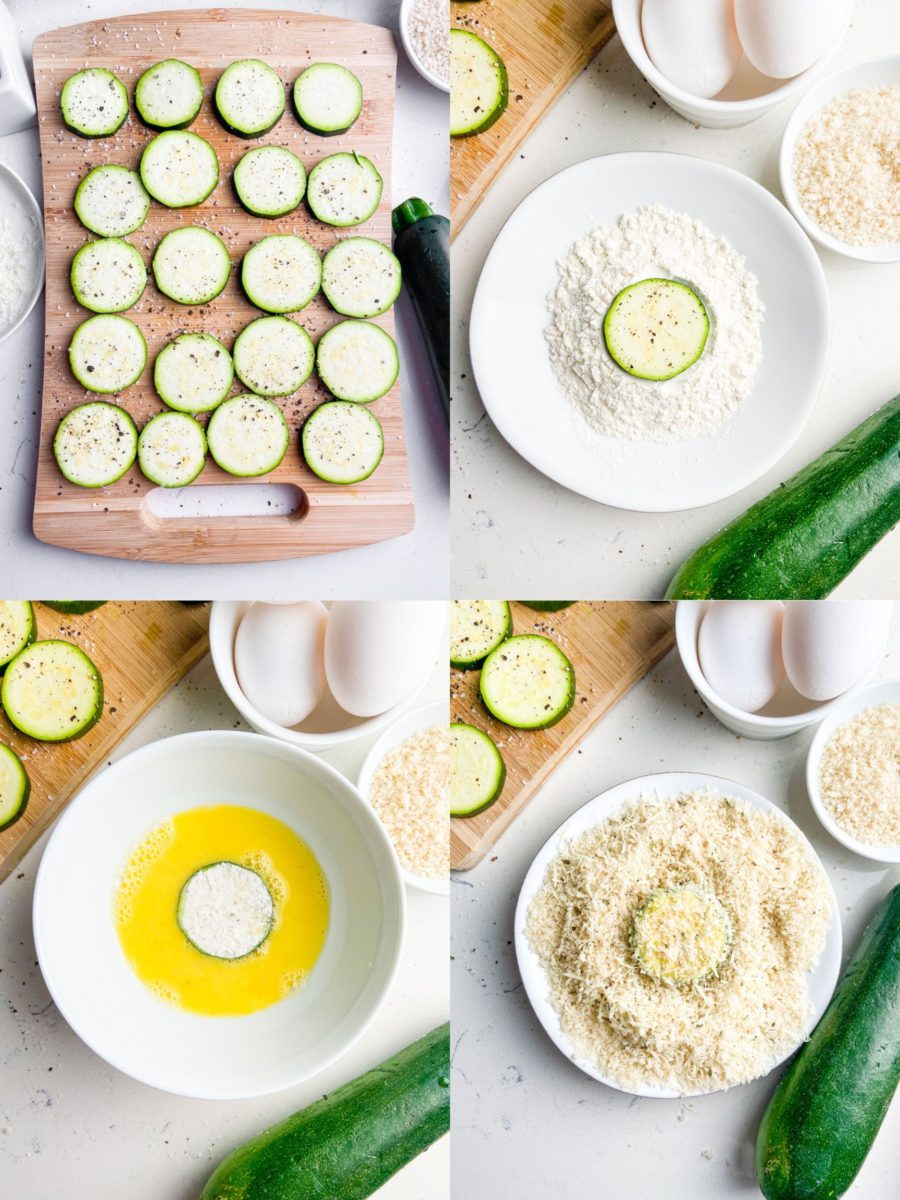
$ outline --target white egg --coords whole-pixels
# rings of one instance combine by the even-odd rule
[[[786,79],[803,72],[819,60],[828,48],[846,17],[846,0],[733,0],[738,36],[744,52],[754,67],[765,75],[777,79]]]
[[[312,712],[325,692],[324,646],[328,611],[319,601],[304,601],[286,605],[254,603],[242,619],[236,635],[234,653],[235,671],[241,688],[248,701],[263,715],[277,724],[289,728],[299,723]]]
[[[779,601],[748,601],[713,601],[702,619],[698,641],[698,655],[701,669],[706,680],[719,697],[742,711],[752,713],[764,707],[774,696],[785,676],[780,647],[784,605]]]
[[[881,653],[891,618],[892,605],[890,601],[819,600],[815,601],[791,601],[787,603],[782,636],[782,652],[788,678],[799,693],[809,699],[817,701],[829,700],[850,689],[870,670]]]
[[[440,602],[394,601],[335,601],[330,610],[325,640],[325,668],[328,684],[335,699],[349,713],[362,717],[375,716],[403,700],[422,684],[427,672],[441,652],[440,639],[446,623],[446,605]]]
[[[641,16],[642,32],[648,55],[661,74],[672,84],[695,96],[711,98],[723,89],[733,75],[741,54],[735,23],[732,0],[644,0]]]

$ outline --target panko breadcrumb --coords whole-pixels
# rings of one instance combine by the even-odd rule
[[[448,725],[436,725],[416,733],[385,756],[374,773],[370,787],[369,800],[390,836],[402,865],[413,874],[426,878],[446,877],[449,866],[450,801],[450,760],[449,729]]]
[[[900,845],[900,703],[891,703],[867,709],[837,728],[823,748],[819,766],[819,788],[822,801],[838,825],[861,842],[874,845]]]

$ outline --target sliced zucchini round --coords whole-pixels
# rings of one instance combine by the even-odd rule
[[[33,607],[30,601],[0,600],[0,674],[13,658],[36,638],[36,623]]]
[[[393,305],[400,291],[402,279],[400,262],[388,247],[377,241],[363,237],[349,237],[339,242],[328,251],[323,260],[322,290],[335,311],[349,317],[364,319],[383,314]]]
[[[209,230],[199,226],[185,226],[169,231],[156,248],[151,264],[156,284],[160,292],[179,303],[186,305],[197,305],[210,302],[224,290],[230,276],[231,262],[227,248],[221,238]]]
[[[375,324],[363,321],[347,320],[332,327],[320,338],[317,349],[317,367],[319,376],[335,397],[359,403],[371,403],[389,391],[396,379],[399,371],[399,360],[396,344],[388,333]]]
[[[244,59],[232,63],[219,78],[215,92],[215,106],[221,121],[230,132],[245,138],[255,138],[265,133],[279,121],[285,109],[285,88],[276,71],[265,63],[257,59]]]
[[[383,179],[371,160],[354,152],[343,152],[329,156],[317,163],[310,173],[307,188],[307,202],[313,215],[319,220],[332,226],[345,227],[362,224],[376,212],[382,195]]]
[[[264,146],[247,150],[234,169],[233,180],[236,193],[242,206],[253,215],[269,218],[275,218],[295,210],[303,200],[306,188],[306,172],[302,162],[291,150],[277,146]]]
[[[218,182],[218,161],[214,148],[203,138],[188,130],[168,130],[158,135],[147,144],[141,156],[140,175],[145,188],[152,197],[167,207],[174,208],[200,205],[212,193]]]
[[[311,132],[325,136],[335,135],[349,130],[361,113],[363,101],[363,88],[358,78],[344,66],[331,63],[315,63],[305,69],[295,82],[293,92],[294,107],[301,124]]]
[[[137,455],[138,435],[136,426],[128,413],[117,405],[104,401],[95,401],[74,407],[61,421],[54,438],[53,449],[58,466],[64,477],[78,486],[93,488],[108,486],[120,479],[132,466]]]
[[[472,817],[484,811],[494,803],[502,792],[506,776],[506,768],[501,754],[494,742],[487,734],[469,724],[460,722],[450,725],[450,811],[452,817]]]
[[[251,247],[244,256],[241,269],[241,283],[250,302],[265,312],[280,314],[299,311],[312,301],[320,289],[322,268],[321,260],[315,248],[302,238],[291,233],[267,236]]]
[[[88,319],[76,329],[69,347],[69,359],[72,372],[81,385],[90,391],[106,394],[118,393],[135,383],[142,373],[147,361],[147,348],[145,339],[139,327],[129,319],[115,314],[99,314]]]
[[[108,164],[93,168],[79,183],[74,200],[75,212],[82,224],[92,232],[102,237],[122,237],[139,229],[146,220],[152,201],[137,172],[118,164]]]
[[[87,243],[74,256],[70,272],[70,280],[73,292],[80,305],[97,313],[112,313],[124,311],[135,305],[143,293],[147,279],[147,270],[141,255],[131,243],[117,238],[108,238]]]
[[[302,429],[301,446],[307,466],[320,478],[330,483],[341,484],[358,483],[372,475],[382,459],[384,450],[384,437],[380,421],[367,409],[348,401],[330,401],[318,406],[307,419]]]
[[[225,401],[213,412],[207,427],[207,440],[210,453],[217,464],[228,473],[242,477],[256,477],[267,473],[278,467],[284,457],[290,441],[290,431],[281,409],[271,400],[251,394],[241,394]]]
[[[508,106],[509,92],[507,72],[503,60],[490,45],[470,30],[455,28],[450,30],[451,52],[450,107],[450,133],[452,137],[469,136],[487,131],[501,116]]]
[[[642,972],[663,983],[673,986],[692,986],[719,973],[731,949],[732,929],[727,912],[715,897],[691,887],[655,889],[633,915],[631,933],[631,949]]]
[[[31,788],[29,777],[21,761],[12,749],[4,744],[0,744],[0,832],[14,823],[22,816],[26,808]]]
[[[242,959],[260,948],[267,939],[274,925],[275,911],[273,898],[265,882],[257,872],[231,861],[220,861],[200,868],[189,877],[180,891],[177,907],[177,923],[182,932],[193,947],[206,956],[228,960]]]
[[[709,318],[702,301],[692,289],[685,284],[672,279],[648,278],[630,285],[619,292],[612,302],[604,320],[603,331],[607,348],[614,361],[627,373],[637,378],[655,381],[671,379],[689,368],[699,359],[705,347],[709,331]]]
[[[569,659],[553,642],[543,636],[530,634],[515,636],[505,641],[489,654],[482,667],[479,685],[481,698],[487,709],[496,719],[515,728],[530,729],[547,728],[562,719],[573,706],[575,694],[575,674]]]
[[[142,121],[150,128],[159,130],[184,129],[195,120],[201,109],[204,97],[204,89],[200,74],[194,67],[178,59],[167,59],[150,66],[138,79],[134,96],[135,106]]]
[[[487,656],[512,634],[512,618],[509,603],[504,600],[452,600],[450,606],[450,663],[454,668],[466,670],[480,666]]]
[[[71,601],[45,601],[41,603],[55,611],[65,615],[84,615],[106,605],[108,601],[87,600]]]
[[[561,601],[533,600],[531,601],[521,601],[525,606],[532,609],[533,611],[555,613],[573,605],[576,601]]]
[[[81,736],[96,724],[103,712],[103,682],[99,671],[87,655],[74,644],[60,639],[33,642],[12,661],[3,677],[0,699],[7,718],[21,732],[34,739],[45,742],[71,741]]]
[[[232,387],[234,372],[231,354],[223,344],[210,335],[202,333],[186,333],[178,336],[168,343],[157,356],[154,366],[154,386],[160,398],[169,408],[183,413],[194,414],[212,410],[225,399]]]
[[[60,99],[60,108],[63,121],[70,130],[86,138],[97,138],[110,136],[118,130],[127,118],[129,110],[128,92],[121,81],[111,72],[105,68],[91,67],[78,72],[67,79],[62,88]]]
[[[241,331],[233,346],[234,371],[242,383],[255,394],[265,396],[285,396],[297,391],[311,375],[315,361],[315,350],[311,339],[304,328],[288,318],[281,316],[268,316],[254,320]]]
[[[192,415],[172,411],[157,414],[142,429],[138,442],[138,462],[142,472],[150,481],[164,488],[184,487],[193,482],[203,470],[206,460],[206,439],[204,431]]]

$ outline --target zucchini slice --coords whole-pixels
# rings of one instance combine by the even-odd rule
[[[575,694],[575,674],[569,659],[553,642],[543,636],[530,634],[515,636],[505,641],[488,655],[482,668],[480,680],[480,695],[487,709],[496,719],[515,728],[530,729],[548,728],[562,719],[573,706]]]
[[[313,300],[321,286],[322,265],[318,253],[312,245],[297,235],[282,234],[267,236],[251,247],[244,256],[241,269],[241,283],[250,302],[265,312],[277,314],[299,311]]]
[[[138,437],[136,426],[128,413],[117,405],[103,401],[94,401],[74,407],[61,421],[54,438],[53,449],[58,466],[64,477],[78,486],[94,488],[111,485],[123,476],[133,464],[137,455]]]
[[[8,667],[3,679],[0,697],[7,718],[21,732],[34,739],[45,742],[64,742],[79,738],[97,723],[103,713],[103,681],[97,667],[80,648],[63,640],[36,641],[20,653]]]
[[[231,861],[219,861],[200,868],[189,877],[180,890],[177,907],[177,922],[182,932],[193,947],[206,956],[228,960],[242,959],[260,948],[268,938],[275,921],[274,901],[266,883],[257,872]]]
[[[655,381],[668,380],[684,372],[700,358],[706,345],[710,326],[707,312],[699,296],[685,284],[672,279],[648,278],[630,285],[620,291],[612,302],[604,320],[604,337],[609,354],[623,370],[637,378]]]
[[[335,397],[359,403],[371,403],[389,391],[396,379],[399,371],[399,360],[396,344],[389,334],[378,326],[366,321],[346,320],[332,327],[320,338],[317,349],[317,369],[322,381]]]
[[[509,92],[507,72],[503,60],[491,46],[476,34],[468,30],[453,27],[450,31],[451,51],[450,107],[450,133],[452,137],[468,136],[484,132],[500,118],[508,106]]]
[[[77,217],[88,230],[102,237],[121,237],[137,230],[145,223],[152,201],[137,172],[121,165],[108,164],[93,168],[80,182],[75,194],[74,207]]]
[[[192,415],[172,411],[157,414],[142,429],[138,442],[138,461],[142,472],[152,482],[164,488],[183,487],[193,482],[203,470],[206,460],[206,437],[203,429]]]
[[[41,601],[44,605],[64,615],[84,615],[106,605],[108,601],[98,601],[94,600],[78,601]]]
[[[719,973],[728,956],[732,942],[732,927],[727,912],[715,897],[691,887],[657,888],[645,899],[633,916],[630,939],[633,954],[642,971],[659,982],[672,986],[692,986]]]
[[[459,722],[450,725],[451,799],[451,817],[471,817],[486,810],[498,799],[504,786],[506,771],[502,756],[492,739],[484,732],[468,724]]]
[[[168,130],[158,135],[147,144],[142,154],[140,164],[140,176],[146,190],[153,198],[169,208],[189,207],[201,204],[214,190],[218,182],[219,165],[215,150],[205,139],[188,130]]]
[[[384,441],[382,426],[375,415],[365,408],[348,401],[331,401],[318,406],[306,420],[301,435],[301,446],[307,466],[321,479],[336,484],[358,483],[372,475],[383,457]]]
[[[152,129],[163,130],[186,128],[195,120],[201,109],[204,97],[204,89],[200,74],[194,67],[178,59],[167,59],[150,66],[138,79],[134,95],[135,106],[143,123]]]
[[[96,313],[114,313],[129,309],[139,300],[146,286],[147,270],[141,255],[131,243],[117,238],[109,238],[86,243],[74,256],[70,271],[70,280],[73,292],[80,305]]]
[[[186,305],[197,305],[210,302],[224,290],[230,276],[231,262],[226,245],[216,234],[200,226],[185,226],[172,230],[164,236],[157,247],[152,260],[152,268],[156,285],[161,292],[178,303]]]
[[[285,108],[285,88],[276,71],[265,63],[257,59],[243,59],[232,63],[219,78],[215,92],[215,106],[220,119],[229,131],[241,137],[254,138],[266,133],[280,120]]]
[[[90,67],[70,76],[63,85],[60,98],[60,108],[63,121],[72,132],[87,138],[98,138],[110,136],[118,130],[127,118],[129,110],[128,93],[123,83],[109,70],[98,67]]]
[[[310,173],[307,189],[307,202],[313,215],[319,220],[332,226],[345,227],[361,224],[370,218],[377,210],[383,190],[383,179],[371,160],[354,152],[332,154],[317,163]]]
[[[36,634],[36,623],[33,607],[30,601],[20,601],[0,600],[0,674],[8,663],[29,644],[34,641]]]
[[[170,409],[190,414],[210,411],[223,401],[231,390],[234,377],[232,357],[226,347],[211,335],[202,333],[185,333],[177,336],[164,347],[155,360],[154,369],[154,386],[160,398]]]
[[[315,352],[311,338],[304,328],[288,318],[281,316],[267,316],[255,320],[245,327],[238,336],[233,347],[234,370],[239,379],[250,391],[263,396],[285,396],[297,391],[311,375],[315,360]]]
[[[360,80],[350,71],[341,65],[330,63],[314,63],[303,71],[294,83],[293,94],[294,107],[300,123],[311,132],[325,136],[335,135],[349,130],[359,117],[363,102],[363,90]]]
[[[364,319],[383,314],[394,304],[400,291],[402,279],[400,262],[388,247],[377,241],[363,237],[351,237],[339,242],[326,253],[323,262],[322,290],[331,305],[338,313],[353,318]]]
[[[15,823],[22,815],[26,808],[31,788],[29,777],[21,761],[12,749],[4,744],[0,744],[0,832]]]
[[[90,391],[106,394],[119,393],[137,381],[147,363],[147,345],[140,328],[130,319],[117,315],[99,314],[88,319],[76,328],[69,349],[69,359],[72,372],[81,385]]]
[[[215,462],[225,471],[235,476],[256,477],[274,470],[282,461],[289,445],[290,431],[281,409],[271,400],[251,394],[240,394],[225,401],[213,412],[207,427],[208,448]]]
[[[238,200],[249,213],[262,217],[275,218],[295,210],[302,202],[306,189],[306,172],[302,162],[291,150],[277,146],[264,146],[247,150],[233,171],[233,181]]]
[[[450,662],[452,667],[464,670],[475,668],[481,665],[487,656],[512,634],[512,618],[509,603],[504,600],[453,600],[450,604]]]

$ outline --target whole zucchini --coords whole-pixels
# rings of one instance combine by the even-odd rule
[[[215,1171],[202,1192],[201,1200],[365,1200],[395,1173],[450,1129],[449,1069],[449,1023],[439,1027],[377,1067],[260,1134],[228,1156]]]
[[[418,318],[445,416],[449,419],[450,332],[450,285],[449,222],[446,217],[434,214],[428,204],[417,198],[411,198],[393,209],[394,252],[401,264],[403,282]]]
[[[744,513],[697,550],[680,566],[666,592],[666,599],[700,599],[715,598],[814,599],[826,597],[900,519],[900,395],[879,409],[831,448]]]
[[[900,1078],[900,884],[890,892],[867,927],[820,1023],[782,1076],[764,1116],[757,1139],[756,1168],[758,1183],[767,1200],[835,1200],[845,1194],[861,1167],[883,1121]]]

